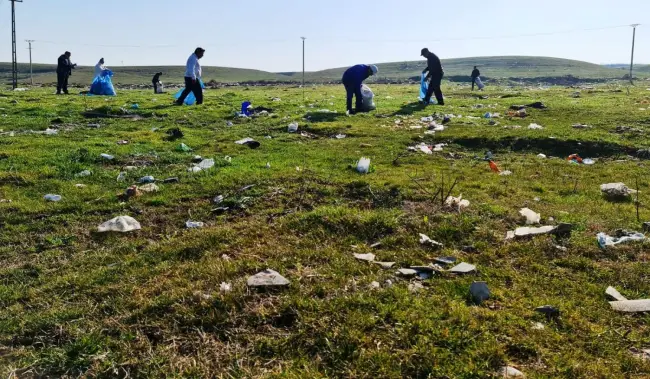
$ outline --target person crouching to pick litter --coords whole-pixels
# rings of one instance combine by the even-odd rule
[[[423,101],[425,105],[429,104],[432,96],[435,92],[436,99],[439,105],[444,105],[444,100],[441,88],[441,82],[444,75],[443,66],[442,68],[441,62],[437,55],[431,52],[427,48],[421,49],[421,56],[427,58],[427,66],[422,73],[425,74],[428,72],[427,78],[430,78],[428,89],[425,99]]]
[[[347,111],[349,114],[353,114],[364,111],[362,105],[363,101],[361,89],[364,80],[365,80],[371,76],[377,74],[378,70],[377,66],[371,65],[359,64],[347,69],[343,75],[342,82],[345,87],[347,94]],[[355,109],[352,108],[352,97],[355,96]]]
[[[198,47],[192,55],[188,58],[185,75],[185,89],[176,102],[176,105],[183,105],[186,97],[192,92],[196,98],[196,104],[200,106],[203,102],[203,91],[201,81],[202,70],[199,61],[204,55],[205,50],[199,47]]]
[[[162,83],[160,83],[160,78],[163,74],[162,72],[158,72],[153,76],[152,81],[155,95],[156,94],[162,93]]]

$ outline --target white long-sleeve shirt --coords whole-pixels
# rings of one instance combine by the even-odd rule
[[[103,64],[99,63],[95,66],[94,73],[95,78],[101,76],[102,73],[106,68]]]
[[[185,76],[191,78],[195,80],[201,78],[202,73],[202,69],[200,64],[199,59],[196,54],[192,54],[189,58],[187,62]]]

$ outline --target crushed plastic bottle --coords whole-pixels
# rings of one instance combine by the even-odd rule
[[[43,198],[47,201],[53,202],[57,202],[61,200],[63,198],[59,195],[53,194],[46,194]]]
[[[370,159],[365,157],[363,157],[357,162],[356,171],[362,174],[367,174],[369,171],[370,163]]]
[[[203,222],[191,221],[187,220],[189,221],[186,221],[186,227],[189,229],[202,228],[204,227],[204,223]]]
[[[104,153],[100,154],[101,157],[106,160],[113,160],[114,158],[114,156],[107,154]]]
[[[155,182],[155,178],[152,176],[143,176],[145,177],[141,177],[138,181],[138,183],[142,184],[153,183]]]
[[[296,123],[290,123],[288,127],[288,132],[290,133],[294,133],[298,131],[298,129],[299,125]]]

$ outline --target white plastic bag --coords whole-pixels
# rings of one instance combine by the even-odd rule
[[[363,157],[358,161],[356,169],[357,171],[358,172],[362,174],[366,174],[369,172],[370,160],[369,158]]]
[[[374,94],[370,88],[364,84],[361,88],[362,98],[362,107],[364,111],[368,111],[375,110],[376,106],[374,102]]]
[[[477,85],[479,90],[482,90],[485,86],[480,78],[481,77],[477,77],[475,80],[476,85]]]
[[[158,94],[162,94],[164,89],[163,83],[159,81],[157,84],[156,91]]]

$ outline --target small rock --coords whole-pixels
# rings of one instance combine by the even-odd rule
[[[414,293],[416,293],[421,290],[425,288],[424,287],[421,283],[417,282],[413,283],[408,284],[408,288],[409,292]]]
[[[498,377],[507,378],[525,378],[525,375],[520,371],[513,367],[509,366],[504,366],[497,373]]]
[[[248,287],[282,287],[286,286],[290,284],[290,282],[276,271],[268,269],[259,273],[248,278],[247,283]]]
[[[608,184],[602,184],[600,187],[601,191],[605,196],[613,198],[625,198],[638,192],[629,188],[623,183],[610,183]]]
[[[463,262],[449,270],[451,271],[450,272],[458,274],[465,274],[472,273],[476,271],[476,266]]]
[[[534,330],[543,330],[545,329],[545,325],[539,322],[535,322],[531,328]]]
[[[375,255],[371,253],[365,254],[355,254],[357,253],[353,254],[356,259],[369,262],[373,262],[374,261],[376,257]]]

